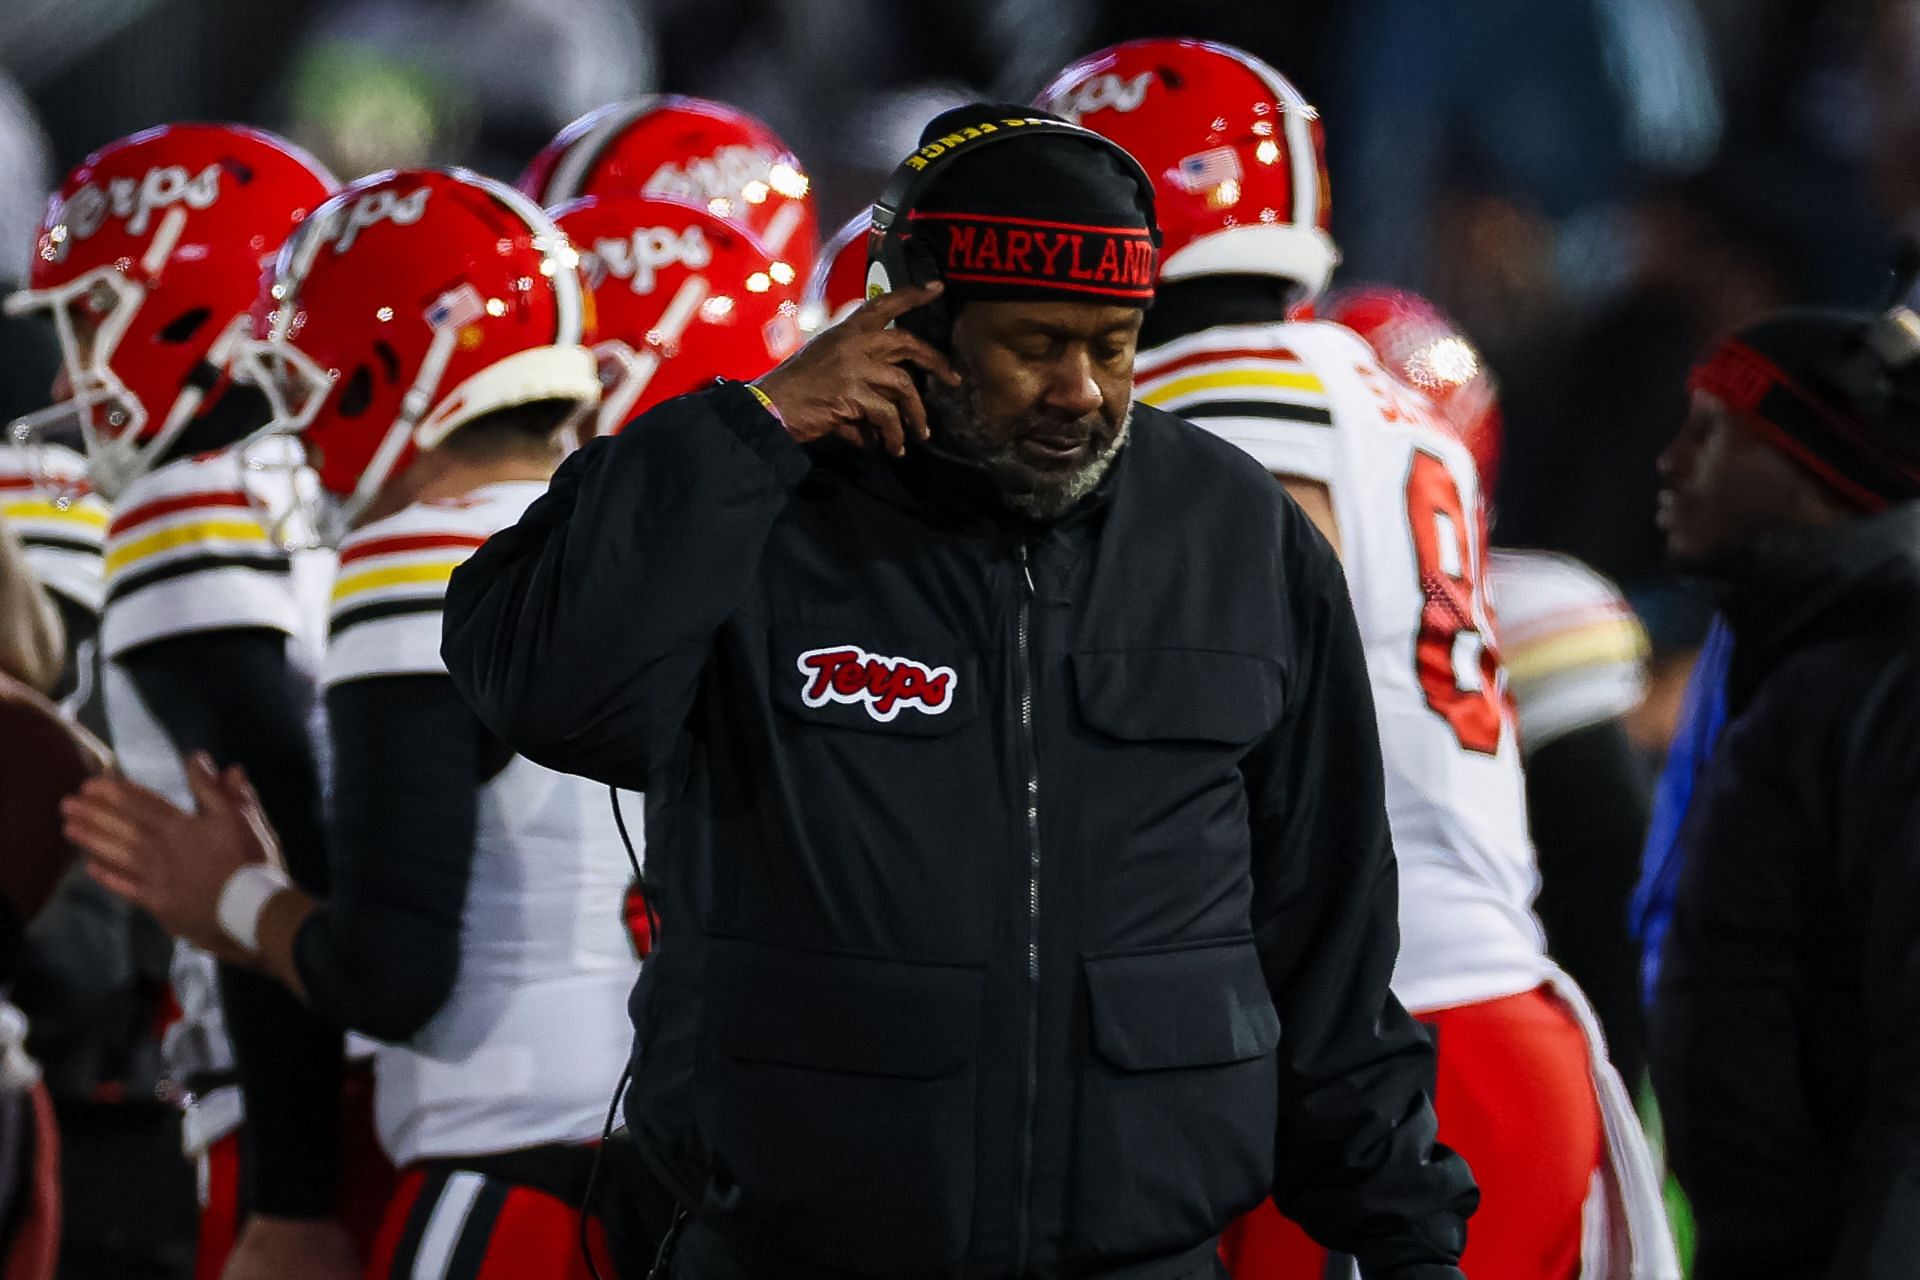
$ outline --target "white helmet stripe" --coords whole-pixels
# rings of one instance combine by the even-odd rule
[[[1320,187],[1318,156],[1314,152],[1312,124],[1319,114],[1293,84],[1263,60],[1216,44],[1216,49],[1235,58],[1260,78],[1281,108],[1293,191],[1293,222],[1304,228],[1314,227],[1318,223]]]
[[[464,169],[449,169],[450,173],[482,187],[524,220],[533,234],[533,245],[542,255],[546,275],[553,285],[557,316],[554,346],[576,346],[582,342],[584,308],[581,294],[582,286],[576,266],[577,256],[564,233],[547,213],[528,197],[504,183]]]
[[[654,109],[659,100],[657,95],[651,95],[602,108],[602,116],[566,149],[539,195],[541,202],[550,207],[576,198],[588,176],[614,138],[624,129]]]
[[[1291,169],[1294,201],[1293,221],[1303,228],[1317,226],[1320,183],[1317,160],[1314,151],[1310,116],[1290,105],[1283,108],[1285,129]]]

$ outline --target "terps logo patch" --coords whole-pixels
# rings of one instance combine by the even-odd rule
[[[891,722],[903,708],[910,707],[928,715],[940,715],[952,707],[957,677],[953,667],[929,667],[913,659],[880,656],[851,645],[806,651],[797,658],[797,668],[807,679],[801,695],[806,706],[816,708],[832,703],[861,704],[876,722]]]

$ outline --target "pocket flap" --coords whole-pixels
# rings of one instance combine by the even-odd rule
[[[1251,939],[1237,939],[1228,942],[1086,958],[1084,963],[1089,985],[1093,1034],[1096,1050],[1115,1067],[1137,1071],[1224,1064],[1252,1059],[1272,1052],[1279,1042],[1280,1028]]]
[[[1285,707],[1279,663],[1247,655],[1199,650],[1153,649],[1073,654],[1071,663],[1080,713],[1090,727],[1121,740],[1191,740],[1239,746],[1250,745],[1276,725]]]
[[[704,1014],[711,1044],[726,1057],[839,1072],[931,1080],[958,1071],[972,1061],[977,1037],[982,974],[974,967],[919,964],[818,953],[731,939],[716,939],[709,943]]]

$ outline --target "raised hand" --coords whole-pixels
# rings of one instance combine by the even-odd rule
[[[756,383],[778,411],[789,433],[802,444],[833,434],[859,447],[879,447],[896,456],[904,453],[908,432],[923,440],[929,435],[924,407],[907,365],[915,366],[955,386],[960,380],[945,356],[917,336],[889,325],[902,315],[937,298],[944,286],[936,282],[883,294],[868,301],[839,324],[823,332]]]
[[[105,887],[150,912],[168,932],[233,963],[250,959],[219,928],[218,897],[228,878],[243,865],[278,861],[277,843],[242,772],[237,766],[221,774],[203,752],[187,761],[187,776],[197,811],[185,812],[157,793],[114,773],[90,779],[61,803],[65,836],[86,853],[88,873]]]

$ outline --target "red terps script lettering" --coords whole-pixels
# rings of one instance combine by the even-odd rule
[[[912,659],[871,654],[854,645],[810,650],[798,656],[797,668],[806,679],[801,696],[808,707],[819,707],[831,702],[863,705],[874,721],[890,722],[906,707],[931,715],[943,714],[952,704],[956,674],[951,667],[931,667]]]

